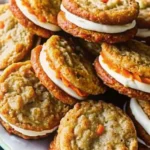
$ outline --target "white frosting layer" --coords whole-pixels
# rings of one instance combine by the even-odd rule
[[[129,87],[133,89],[139,90],[145,92],[150,93],[150,85],[145,83],[140,82],[137,80],[133,80],[135,79],[125,77],[122,75],[114,71],[108,67],[108,65],[103,62],[103,59],[101,55],[99,58],[99,62],[104,70],[111,76],[120,83],[124,85],[125,87]]]
[[[74,91],[70,88],[64,85],[62,81],[56,77],[56,75],[55,71],[50,68],[49,64],[46,59],[46,54],[44,46],[43,46],[42,50],[40,54],[40,63],[44,71],[51,80],[59,87],[71,96],[79,100],[83,100],[84,98],[77,95],[75,91]]]
[[[142,139],[138,138],[138,142],[144,145],[149,148],[150,148],[150,146],[145,143]]]
[[[57,129],[57,127],[54,128],[50,130],[37,131],[27,130],[16,126],[10,123],[1,115],[0,114],[1,119],[8,124],[10,125],[8,126],[10,126],[16,131],[24,135],[34,137],[39,136],[43,136],[47,134],[51,133]]]
[[[48,30],[55,31],[59,31],[62,29],[56,25],[50,23],[44,22],[39,21],[37,17],[29,12],[27,8],[23,5],[22,4],[22,0],[16,0],[16,3],[18,7],[25,16],[34,23],[39,26]]]
[[[148,147],[149,149],[150,147],[150,146],[145,143],[142,139],[138,138],[138,142]],[[126,102],[123,107],[124,112],[127,112],[127,102]],[[131,102],[131,101],[130,100],[130,102]],[[131,108],[130,107],[130,109],[131,109]]]
[[[136,23],[135,19],[132,23],[131,23],[123,25],[106,25],[90,21],[77,16],[71,13],[67,10],[65,9],[63,5],[61,5],[61,9],[65,14],[67,20],[80,27],[84,29],[100,32],[105,33],[121,33],[126,31],[135,27]]]
[[[130,102],[130,108],[132,112],[132,113],[134,116],[137,122],[144,128],[146,132],[150,135],[150,121],[148,117],[142,109],[138,103],[135,98],[132,98]]]
[[[138,37],[147,38],[145,37],[150,37],[150,29],[138,29],[138,31],[136,35]]]

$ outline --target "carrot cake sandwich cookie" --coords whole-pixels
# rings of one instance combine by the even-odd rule
[[[54,140],[50,145],[50,150],[85,150],[136,150],[138,149],[138,145],[136,131],[132,121],[131,120],[122,110],[115,106],[111,104],[108,104],[102,101],[88,101],[90,102],[85,102],[77,103],[74,107],[74,108],[69,111],[61,121],[58,130],[57,134]]]
[[[8,132],[19,136],[25,139],[36,139],[44,137],[53,132],[58,127],[60,120],[65,114],[69,110],[69,106],[59,101],[55,98],[53,96],[40,82],[38,78],[36,77],[31,65],[30,60],[25,62],[15,63],[6,68],[3,73],[0,77],[0,121],[5,128]]]
[[[150,1],[148,0],[136,0],[139,4],[140,8],[139,15],[137,19],[137,23],[138,31],[136,35],[137,39],[143,41],[145,41],[149,46],[150,44]]]
[[[138,3],[134,0],[93,0],[62,0],[61,9],[61,10],[58,15],[58,23],[61,28],[65,31],[73,35],[74,36],[79,37],[92,42],[100,42],[104,41],[110,43],[114,43],[126,41],[134,37],[137,31],[136,28],[136,23],[135,19],[137,18],[139,9],[138,7]]]
[[[43,1],[37,0],[10,0],[10,8],[13,13],[21,24],[32,31],[36,34],[42,37],[47,38],[51,36],[52,35],[52,31],[57,32],[55,31],[60,31],[60,28],[57,23],[57,15],[60,10],[60,6],[61,0],[41,0]]]
[[[139,142],[146,146],[146,147],[150,148],[150,102],[148,101],[138,100],[134,98],[132,98],[130,102],[127,105],[126,110],[125,110],[130,117],[133,121],[134,124],[136,128],[139,139]]]
[[[0,70],[5,68],[9,65],[15,62],[17,62],[23,59],[32,48],[34,41],[34,34],[33,34],[30,32],[20,24],[18,22],[14,17],[10,10],[9,9],[9,5],[7,4],[0,4]]]
[[[105,84],[112,88],[116,90],[120,93],[128,96],[132,98],[133,97],[138,99],[149,100],[150,100],[150,47],[138,41],[132,40],[125,43],[115,44],[113,45],[105,43],[102,44],[102,50],[100,55],[95,61],[95,68],[97,72],[97,75],[103,80]]]
[[[31,62],[37,76],[41,82],[46,88],[52,92],[54,96],[65,103],[72,104],[73,104],[78,100],[83,100],[89,95],[96,95],[101,94],[105,92],[105,87],[98,78],[95,72],[91,62],[90,62],[82,55],[78,54],[79,51],[76,51],[75,47],[72,47],[66,39],[60,36],[54,35],[52,35],[43,46],[39,46],[32,50],[31,58]]]

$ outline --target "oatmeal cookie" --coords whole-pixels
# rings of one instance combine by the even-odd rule
[[[149,134],[144,128],[141,124],[136,118],[140,116],[137,116],[137,113],[136,115],[134,111],[134,113],[132,112],[134,108],[134,110],[139,110],[138,107],[140,107],[144,113],[148,118],[149,120],[150,116],[150,103],[149,101],[145,101],[139,100],[131,99],[130,103],[127,106],[127,110],[126,110],[128,115],[130,116],[133,121],[133,122],[135,125],[137,132],[137,133],[140,138],[141,139],[148,145],[150,146],[150,136]],[[142,122],[146,121],[144,119],[146,118],[143,118],[142,121]],[[143,116],[141,112],[138,114]],[[131,103],[132,101],[132,105]],[[139,106],[136,106],[137,105]]]
[[[95,68],[98,76],[103,80],[104,84],[105,84],[109,87],[114,89],[120,93],[120,94],[127,95],[127,96],[132,98],[133,97],[137,98],[138,99],[148,100],[149,102],[150,98],[150,93],[143,92],[139,90],[133,89],[127,86],[125,86],[120,83],[116,80],[103,69],[99,62],[98,58],[97,58],[94,63]]]
[[[33,44],[34,39],[34,35],[26,29],[20,24],[18,22],[14,17],[10,10],[9,9],[9,5],[7,4],[1,4],[0,7],[0,69],[4,69],[5,68],[9,65],[15,62],[17,62],[23,59],[31,49]]]
[[[33,22],[30,18],[29,20],[29,17],[25,16],[25,15],[18,7],[16,3],[16,0],[10,0],[10,9],[16,18],[19,22],[20,23],[25,27],[29,29],[31,31],[39,36],[44,37],[42,38],[47,38],[51,36],[54,33],[50,30],[52,29],[46,28],[44,28],[46,23],[46,20],[44,20],[44,23],[43,22],[41,23],[37,23],[36,24],[37,20]],[[38,18],[37,17],[30,15],[34,18]],[[56,19],[52,18],[51,19],[55,22],[54,20]],[[36,0],[32,1],[33,3],[37,3],[34,1]],[[43,15],[44,11],[43,13],[39,15],[40,18],[40,15]],[[42,10],[44,9],[40,9],[40,11]],[[42,24],[42,26],[40,26],[41,24]],[[43,27],[43,24],[45,25]],[[20,2],[22,2],[21,0]],[[39,8],[41,8],[40,6]]]
[[[99,57],[96,59],[95,64],[95,68],[99,77],[103,80],[105,84],[112,88],[113,88],[121,93],[126,95],[130,97],[134,97],[138,99],[150,100],[150,51],[150,47],[138,41],[132,40],[125,43],[121,43],[112,45],[111,44],[103,43],[102,46],[102,50]]]
[[[79,99],[86,97],[90,94],[92,95],[96,95],[101,94],[105,92],[105,88],[101,82],[97,77],[93,67],[92,66],[91,62],[88,61],[83,55],[84,54],[77,54],[80,52],[75,49],[77,47],[72,47],[66,39],[62,37],[56,35],[54,36],[53,36],[49,39],[47,41],[42,47],[36,48],[33,51],[31,57],[32,64],[37,76],[42,77],[42,76],[38,69],[42,67],[44,71],[50,79],[51,80],[58,86],[70,95],[76,98],[80,97]],[[47,80],[43,81],[45,80],[40,79],[42,83],[47,82],[47,85],[48,84]]]
[[[59,12],[58,17],[58,23],[61,28],[66,32],[76,37],[79,37],[85,40],[92,42],[105,42],[103,41],[110,43],[115,43],[128,41],[128,40],[133,38],[136,34],[137,33],[137,29],[136,27],[132,27],[134,28],[128,30],[128,31],[121,33],[116,33],[112,34],[99,32],[88,30],[82,28],[72,23],[66,19],[64,12],[60,11],[62,12]]]
[[[150,47],[138,41],[132,40],[125,43],[121,43],[112,45],[105,43],[102,44],[102,55],[111,62],[112,62],[113,65],[119,66],[122,68],[127,70],[132,73],[136,73],[141,76],[146,77],[150,77]]]
[[[61,0],[35,0],[29,1],[31,0],[22,0],[22,4],[28,9],[30,13],[35,15],[38,19],[38,20],[49,23],[53,23],[53,24],[57,25],[57,15],[60,10],[60,8]]]
[[[128,40],[134,37],[136,33],[136,23],[135,19],[137,18],[139,10],[138,7],[138,3],[134,0],[94,0],[96,1],[88,0],[62,0],[61,9],[61,10],[58,15],[58,23],[61,28],[65,31],[73,35],[74,36],[79,37],[92,42],[103,42],[114,43],[123,42]]]
[[[76,87],[85,92],[91,94],[96,95],[104,92],[103,86],[102,88],[98,79],[90,62],[87,61],[89,60],[84,59],[84,56],[80,55],[75,51],[77,50],[72,49],[71,45],[62,37],[58,36],[52,36],[45,44],[44,46],[46,47],[48,57],[56,70],[59,70],[60,74],[69,82]]]
[[[70,96],[62,90],[51,80],[50,79],[44,71],[40,63],[39,59],[40,53],[42,49],[42,46],[39,46],[35,48],[32,51],[31,58],[31,62],[36,74],[36,75],[40,80],[43,85],[58,99],[64,103],[71,105],[75,104],[76,100]]]
[[[138,4],[134,1],[136,0],[93,0],[62,0],[62,3],[65,8],[70,12],[78,16],[87,20],[104,24],[113,25],[119,24],[121,25],[129,23],[135,19],[137,17],[138,13]]]
[[[76,150],[80,149],[85,150],[110,149],[117,150],[122,150],[127,149],[132,150],[136,150],[138,149],[137,138],[135,128],[132,122],[128,116],[123,113],[120,109],[111,104],[108,104],[102,101],[96,102],[98,101],[88,101],[90,102],[85,102],[77,103],[74,107],[74,108],[69,111],[61,121],[60,125],[58,129],[58,133],[54,141],[50,144],[50,149],[48,150]]]
[[[3,73],[0,77],[0,114],[1,122],[8,132],[15,134],[25,139],[34,139],[41,138],[46,136],[55,130],[59,124],[60,120],[70,108],[68,105],[64,104],[56,99],[41,83],[37,77],[36,77],[31,65],[30,60],[25,62],[15,63],[6,68]]]

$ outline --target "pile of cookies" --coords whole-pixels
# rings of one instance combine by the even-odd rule
[[[55,150],[138,150],[138,142],[144,144],[139,149],[147,150],[150,146],[150,129],[149,125],[150,111],[150,46],[150,18],[149,14],[150,8],[150,0],[46,0],[9,0],[9,3],[0,5],[0,68],[1,72],[0,79],[0,122],[9,133],[19,136],[25,139],[37,139],[46,137],[57,130],[56,134],[48,149]],[[113,104],[107,103],[100,99],[98,101],[96,97],[102,97],[111,88],[132,99],[124,106],[124,111]],[[115,103],[112,97],[111,103]]]

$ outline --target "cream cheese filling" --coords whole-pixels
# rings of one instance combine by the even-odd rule
[[[125,77],[122,75],[116,72],[109,68],[109,66],[103,62],[103,59],[101,55],[99,57],[99,62],[104,70],[117,81],[126,87],[129,87],[133,89],[139,90],[145,92],[150,93],[150,85],[145,83],[140,82],[137,80],[130,78]]]
[[[18,7],[25,16],[34,23],[39,26],[48,30],[55,31],[59,31],[62,29],[60,27],[51,23],[43,22],[39,21],[37,17],[29,12],[27,8],[22,4],[22,0],[16,0],[16,3]]]
[[[130,102],[130,108],[132,112],[132,113],[134,116],[137,122],[144,128],[146,132],[150,135],[150,120],[143,110],[142,109],[138,103],[135,98],[132,98]]]
[[[136,23],[135,19],[132,23],[131,23],[123,25],[106,25],[90,21],[77,16],[71,13],[67,10],[65,9],[63,5],[61,5],[61,9],[65,14],[67,20],[76,25],[84,29],[88,30],[97,31],[95,32],[110,33],[121,33],[126,31],[135,27]]]
[[[145,37],[150,37],[150,29],[138,29],[138,31],[136,35],[138,37],[147,38]]]
[[[145,143],[142,139],[138,138],[138,142],[146,146],[146,147],[150,148],[150,146]],[[127,102],[126,102],[123,107],[124,112],[126,113],[127,111]],[[129,108],[132,109],[134,108]],[[130,102],[131,102],[131,101],[130,100]],[[132,110],[131,109],[131,111],[132,111]]]
[[[41,136],[43,136],[47,134],[51,133],[57,129],[57,126],[50,130],[37,131],[27,130],[16,126],[10,123],[0,114],[1,119],[6,123],[10,125],[8,126],[10,126],[16,131],[24,135],[32,137]]]
[[[51,80],[60,88],[71,96],[79,100],[83,100],[84,98],[77,95],[75,91],[74,91],[70,88],[64,85],[62,81],[56,77],[56,74],[54,70],[50,68],[52,67],[49,66],[49,64],[46,59],[46,51],[45,53],[46,47],[45,49],[44,45],[40,53],[40,57],[39,60],[40,58],[40,63],[44,71]]]

